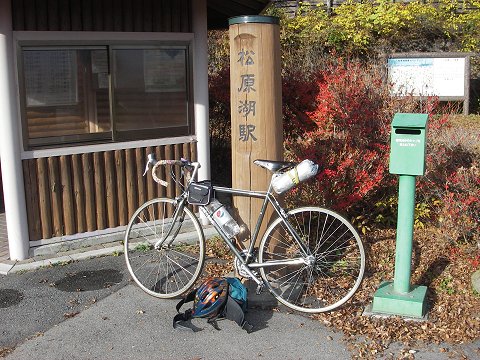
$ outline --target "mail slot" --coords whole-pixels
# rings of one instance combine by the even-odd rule
[[[401,134],[416,135],[420,135],[421,133],[421,131],[420,130],[412,129],[406,129],[398,128],[400,129],[395,129],[395,134]]]
[[[424,175],[425,171],[426,135],[427,131],[428,114],[400,113],[396,113],[391,126],[391,144],[389,170],[391,174],[408,175]]]

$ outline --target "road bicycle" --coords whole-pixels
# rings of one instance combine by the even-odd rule
[[[150,154],[145,173],[153,162],[152,177],[159,183],[166,186],[167,182],[157,176],[157,170],[162,167],[162,174],[169,173],[165,167],[169,167],[172,178],[181,190],[175,198],[156,198],[146,202],[136,210],[127,226],[124,245],[126,263],[133,279],[146,293],[161,298],[177,297],[187,292],[201,276],[206,255],[206,242],[199,215],[203,214],[211,223],[234,256],[234,264],[237,274],[256,282],[258,294],[266,287],[279,302],[294,310],[309,313],[330,311],[340,306],[351,298],[360,285],[365,269],[365,253],[359,234],[345,218],[333,211],[315,206],[301,207],[287,210],[282,207],[270,184],[267,191],[255,191],[216,186],[212,186],[214,197],[222,194],[263,199],[263,203],[248,246],[242,246],[242,241],[235,238],[229,238],[225,231],[214,220],[206,206],[192,206],[188,201],[190,185],[202,183],[195,180],[200,163],[184,160],[161,160],[156,162]],[[273,173],[272,177],[295,167],[296,163],[279,161],[255,160],[255,164]],[[258,247],[256,247],[267,206],[271,206],[276,218],[268,224]]]

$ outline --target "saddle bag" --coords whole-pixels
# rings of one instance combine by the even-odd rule
[[[211,182],[210,180],[206,180],[194,183],[191,183],[188,188],[188,193],[187,202],[192,205],[199,205],[203,206],[209,204],[213,193]]]
[[[272,180],[272,186],[274,190],[277,194],[281,194],[292,188],[296,186],[300,183],[309,179],[317,174],[319,166],[310,160],[304,160],[295,167],[283,173],[277,173],[273,175]]]

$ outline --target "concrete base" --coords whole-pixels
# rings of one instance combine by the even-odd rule
[[[478,270],[472,274],[471,278],[472,286],[475,291],[480,294],[480,270]]]
[[[372,307],[372,314],[398,315],[413,318],[423,318],[427,312],[426,299],[426,295],[427,287],[413,285],[410,292],[406,293],[398,293],[394,291],[393,282],[384,282],[379,287],[374,296]]]
[[[53,255],[70,251],[85,249],[99,246],[99,248],[113,246],[115,242],[119,242],[124,240],[125,233],[125,229],[123,226],[120,230],[112,229],[107,229],[104,233],[100,231],[90,233],[76,234],[76,239],[68,239],[68,236],[60,237],[56,239],[50,239],[48,243],[43,244],[36,246],[30,248],[30,257],[46,256]],[[191,232],[194,230],[193,225],[185,224],[182,228],[179,235],[179,239],[183,238],[187,239],[191,236]],[[211,224],[207,226],[203,226],[203,230],[206,241],[207,240],[218,234]]]

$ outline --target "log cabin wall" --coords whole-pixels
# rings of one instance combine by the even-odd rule
[[[106,229],[127,225],[128,221],[140,204],[155,197],[172,197],[179,193],[180,188],[171,186],[165,188],[155,183],[150,175],[142,177],[148,153],[155,153],[157,159],[178,159],[182,158],[196,159],[196,147],[194,141],[188,143],[69,155],[23,160],[23,171],[24,175],[30,240],[32,241]],[[168,175],[161,174],[164,179],[170,179]]]
[[[46,239],[124,226],[138,206],[149,199],[160,196],[174,196],[180,189],[170,186],[166,189],[156,184],[150,176],[142,177],[147,154],[155,152],[157,159],[177,159],[184,157],[192,160],[196,159],[196,149],[195,142],[98,152],[27,159],[22,160],[24,178],[30,241]],[[13,31],[97,31],[120,32],[165,32],[188,33],[192,31],[191,0],[121,0],[12,0],[13,24]]]
[[[75,0],[12,0],[13,26],[14,31],[109,31],[132,32],[191,32],[191,0]]]

